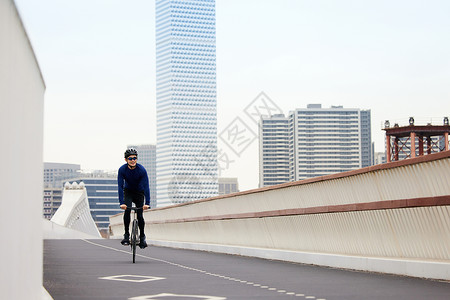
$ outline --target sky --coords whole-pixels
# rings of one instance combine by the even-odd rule
[[[384,133],[381,129],[385,120],[405,124],[412,115],[418,125],[430,122],[441,124],[443,117],[450,114],[450,1],[444,0],[350,1],[346,0],[216,0],[217,105],[219,137],[237,119],[246,124],[250,130],[257,132],[257,126],[244,111],[259,101],[258,95],[262,92],[285,114],[297,108],[303,108],[312,103],[320,103],[325,109],[335,104],[350,108],[370,109],[372,118],[372,138],[377,152],[384,151]],[[156,144],[155,19],[155,2],[150,0],[119,1],[115,0],[15,0],[41,69],[46,85],[44,116],[44,161],[80,164],[83,170],[116,170],[124,163],[123,154],[128,144]],[[238,154],[219,138],[218,146],[220,158],[221,177],[238,177],[241,191],[258,187],[258,141],[254,140]]]

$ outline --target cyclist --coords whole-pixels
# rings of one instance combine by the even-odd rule
[[[126,210],[127,207],[131,207],[133,202],[138,207],[143,207],[143,210],[137,210],[137,216],[140,234],[139,248],[143,248],[147,247],[146,238],[144,232],[145,226],[145,222],[142,211],[150,208],[150,194],[148,177],[146,169],[142,165],[137,163],[137,158],[138,154],[136,150],[132,148],[125,150],[124,156],[126,163],[119,168],[118,173],[118,189],[120,208],[125,210],[123,219],[125,232],[123,240],[121,242],[122,245],[130,245],[130,239],[129,227],[130,223],[130,210]]]

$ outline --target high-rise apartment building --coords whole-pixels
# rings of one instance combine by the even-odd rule
[[[306,109],[300,109],[290,112],[289,116],[279,115],[261,118],[260,135],[260,187],[267,186],[290,181],[294,181],[356,169],[372,165],[372,150],[370,118],[370,110],[364,110],[334,106],[330,108],[324,108],[319,104],[309,104]]]
[[[260,184],[260,187],[264,186],[280,184],[290,181],[290,157],[289,153],[290,149],[290,131],[289,119],[282,114],[277,114],[270,117],[262,117],[260,126],[259,127],[259,144],[260,154],[259,152],[260,176],[259,180]]]
[[[215,196],[218,192],[216,90],[216,57],[215,0],[184,1],[178,0],[156,0],[156,73],[157,131],[156,167],[157,171],[157,207]]]
[[[78,176],[78,172],[80,171],[80,165],[76,164],[46,162],[45,162],[44,163],[44,187],[62,187],[61,182],[64,180],[72,178]]]
[[[358,110],[359,112],[360,125],[361,141],[361,167],[365,167],[373,165],[374,161],[373,162],[374,150],[374,146],[372,142],[371,131],[371,110]]]
[[[135,148],[138,152],[138,163],[144,166],[147,171],[149,181],[150,193],[150,207],[155,208],[157,204],[156,195],[156,145],[148,144],[144,144],[140,145],[128,145],[127,148]]]
[[[62,199],[62,188],[58,187],[45,187],[43,191],[43,217],[46,219],[50,220],[53,216],[59,207],[60,207]]]

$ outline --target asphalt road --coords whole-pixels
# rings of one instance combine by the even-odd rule
[[[134,300],[155,299],[166,300],[193,299],[219,300],[226,299],[312,299],[321,300],[384,299],[450,299],[450,283],[390,275],[357,272],[238,256],[151,246],[143,250],[138,249],[137,263],[133,264],[131,260],[130,247],[121,246],[119,240],[44,240],[44,286],[54,299],[130,299]]]

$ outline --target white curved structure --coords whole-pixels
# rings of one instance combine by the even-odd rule
[[[94,221],[91,216],[87,194],[83,181],[79,184],[76,182],[71,183],[65,182],[61,205],[52,218],[51,221],[59,225],[95,236],[101,236]]]

